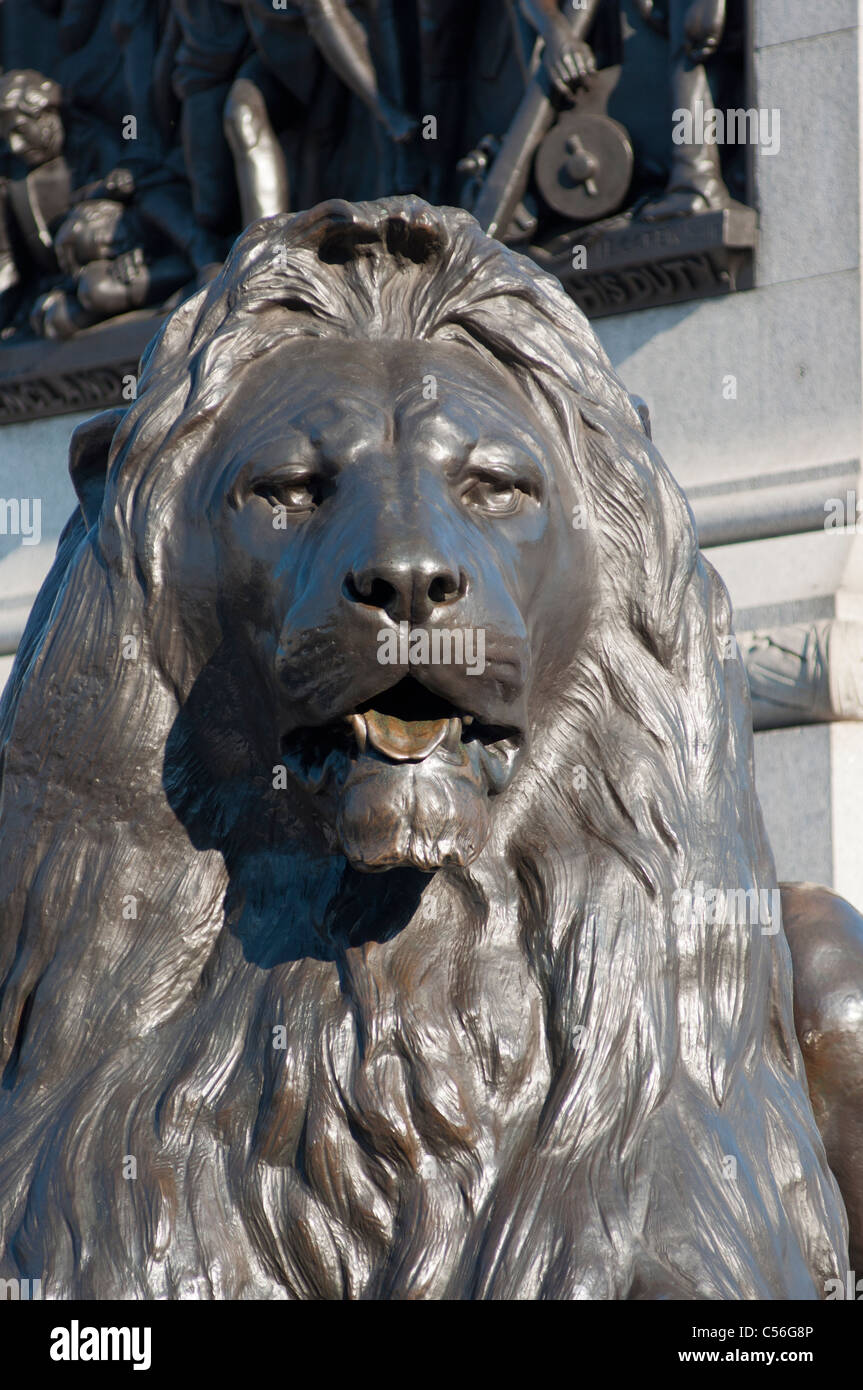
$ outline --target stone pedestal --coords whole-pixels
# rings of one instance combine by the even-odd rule
[[[783,490],[787,513],[794,513],[798,487],[812,500],[813,470],[824,469],[824,497],[836,496],[837,480],[858,475],[861,444],[860,17],[858,0],[810,5],[800,0],[757,0],[752,104],[781,112],[779,152],[771,156],[753,148],[754,177],[760,226],[754,291],[597,320],[596,329],[628,388],[649,402],[656,442],[681,484],[693,492],[696,513],[716,511],[715,499],[736,496],[742,525],[752,499],[746,493],[769,486]],[[759,510],[777,506],[776,499],[760,497]],[[724,540],[744,540],[748,535],[725,532]]]
[[[863,619],[863,540],[856,529],[824,529],[836,512],[830,501],[853,495],[845,519],[854,522],[854,502],[863,500],[860,472],[863,401],[861,366],[861,7],[857,0],[756,0],[752,105],[780,111],[780,150],[773,157],[753,149],[753,169],[760,226],[753,291],[599,320],[594,325],[624,382],[649,404],[655,441],[690,498],[705,552],[726,580],[740,631],[833,617]],[[863,909],[863,722],[780,729],[755,735],[758,787],[781,878],[811,878],[833,887]]]
[[[805,880],[830,885],[863,912],[863,723],[846,722],[775,730],[755,734],[756,778],[766,824],[780,880]]]

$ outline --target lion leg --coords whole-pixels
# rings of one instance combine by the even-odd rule
[[[863,1272],[863,917],[850,903],[826,888],[807,883],[781,884],[783,921],[793,960],[795,1026],[804,1060],[814,1114],[824,1142],[828,1160],[840,1188],[848,1213],[850,1233],[850,1268]]]

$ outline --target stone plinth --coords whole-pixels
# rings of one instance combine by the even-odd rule
[[[863,724],[847,722],[775,730],[755,734],[755,764],[759,795],[780,881],[809,880],[830,886],[863,911]]]
[[[754,290],[719,298],[597,320],[597,331],[627,387],[648,402],[656,443],[689,496],[706,552],[729,586],[739,631],[833,617],[863,619],[863,541],[855,529],[825,530],[832,500],[852,492],[863,502],[860,470],[863,403],[861,364],[861,20],[859,0],[755,0],[752,105],[780,111],[780,150],[772,156],[752,150],[759,228]],[[835,888],[863,910],[863,722],[786,728],[755,735],[758,785],[780,878],[814,879]]]

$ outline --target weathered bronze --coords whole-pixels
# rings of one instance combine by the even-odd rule
[[[849,1268],[846,1214],[813,1113],[794,1025],[791,966],[772,860],[753,783],[751,718],[742,662],[726,660],[731,617],[725,588],[699,551],[690,512],[584,317],[553,280],[455,210],[398,198],[264,219],[242,235],[219,276],[173,312],[145,356],[137,401],[78,429],[69,466],[81,501],[31,617],[2,706],[0,1210],[3,1276],[39,1276],[49,1297],[468,1298],[817,1298]],[[860,1162],[844,1122],[860,1060],[860,919],[841,903],[843,1003],[804,930],[795,989],[819,1117],[854,1220],[859,1220]],[[815,924],[829,952],[837,914],[792,889],[791,908]]]

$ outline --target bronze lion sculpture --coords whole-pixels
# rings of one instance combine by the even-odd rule
[[[793,1017],[791,957],[776,911],[742,924],[736,913],[675,910],[697,883],[769,905],[778,889],[753,782],[751,721],[742,663],[729,657],[730,607],[724,587],[699,552],[690,512],[584,318],[552,278],[481,232],[467,213],[397,198],[262,220],[240,237],[219,277],[173,313],[145,355],[137,400],[78,429],[69,466],[81,501],[32,615],[2,707],[3,824],[0,866],[3,1087],[0,1102],[0,1275],[41,1277],[48,1297],[343,1299],[815,1298],[848,1268],[846,1213],[813,1114]]]

